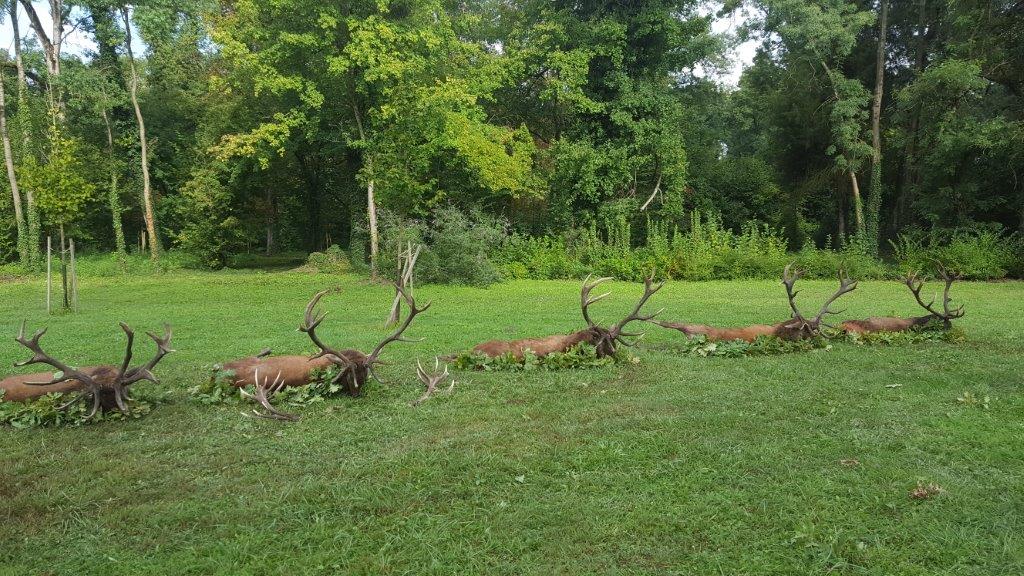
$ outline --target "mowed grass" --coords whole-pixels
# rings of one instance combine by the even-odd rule
[[[45,349],[75,364],[119,361],[123,346],[118,319],[142,331],[173,323],[177,351],[158,367],[171,400],[143,419],[66,429],[0,430],[0,574],[781,574],[1021,574],[1024,562],[1024,283],[958,283],[954,295],[967,305],[965,344],[928,343],[902,347],[836,345],[830,350],[763,358],[709,359],[681,355],[672,348],[680,335],[652,326],[638,350],[641,364],[563,372],[457,373],[455,392],[410,408],[420,391],[413,364],[485,340],[563,333],[580,327],[577,282],[512,282],[484,289],[428,286],[417,289],[417,298],[435,302],[408,331],[422,343],[392,345],[384,352],[386,385],[371,384],[362,399],[340,398],[303,410],[302,422],[290,424],[245,419],[237,407],[203,406],[188,399],[185,389],[208,378],[210,365],[270,347],[279,353],[311,352],[311,344],[296,328],[308,298],[317,290],[340,285],[342,292],[325,298],[324,338],[337,345],[369,350],[381,337],[392,291],[355,277],[239,272],[82,280],[80,314],[45,317],[39,281],[0,285],[0,366],[28,357],[12,338],[22,317],[34,328],[48,324]],[[788,315],[784,292],[776,282],[671,283],[651,300],[652,307],[666,306],[665,318],[729,325],[775,321]],[[899,283],[866,282],[843,302],[849,317],[920,312]],[[600,319],[619,319],[642,291],[638,284],[612,283],[613,296],[593,308]],[[831,282],[805,282],[800,299],[809,311],[835,288]],[[924,501],[908,496],[919,481],[940,485],[945,492]],[[956,401],[965,390],[990,399],[989,409]],[[148,359],[152,343],[141,337],[135,356]]]

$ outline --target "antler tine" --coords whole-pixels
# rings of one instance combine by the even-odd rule
[[[429,378],[426,372],[417,358],[417,375],[421,382],[425,384],[429,384]]]
[[[952,283],[960,276],[956,274],[949,274],[947,270],[940,265],[940,272],[945,282],[943,294],[943,301],[944,319],[948,320],[962,317],[964,314],[964,308],[962,305],[953,310],[950,309],[951,299],[949,294]]]
[[[648,300],[652,296],[665,286],[664,281],[654,286],[653,281],[656,270],[652,269],[651,275],[644,280],[644,292],[632,312],[610,330],[609,334],[613,339],[617,339],[626,325],[633,321],[640,321],[644,322],[649,321],[659,314],[664,311],[664,308],[660,309],[652,314],[645,315],[641,315],[640,312]]]
[[[134,332],[125,322],[119,322],[120,327],[124,332],[126,336],[126,347],[125,356],[119,370],[117,379],[119,382],[128,369],[133,355]]]
[[[858,283],[849,277],[841,267],[838,272],[838,278],[840,282],[840,287],[824,304],[812,323],[813,325],[817,326],[826,314],[839,314],[843,311],[833,311],[830,307],[839,297],[856,289]]]
[[[785,266],[783,274],[782,281],[786,288],[789,304],[793,313],[794,318],[806,323],[795,303],[795,297],[799,294],[799,290],[794,291],[795,282],[801,278],[803,273],[802,270],[793,268],[794,263],[790,263]]]
[[[47,386],[71,380],[77,380],[81,382],[91,390],[96,391],[99,387],[89,375],[70,366],[48,355],[40,346],[39,340],[46,332],[45,328],[36,331],[30,339],[25,339],[25,330],[27,322],[23,321],[18,334],[15,340],[33,353],[32,357],[27,360],[13,364],[18,367],[38,363],[42,363],[51,366],[61,373],[61,376],[52,378],[49,382],[25,382],[26,384],[36,386]]]
[[[168,354],[176,351],[169,346],[173,335],[172,329],[169,324],[164,324],[164,333],[163,337],[159,337],[150,331],[146,333],[155,343],[157,347],[156,353],[152,359],[145,364],[128,370],[119,381],[121,385],[126,386],[142,380],[146,380],[155,383],[159,382],[158,378],[152,373],[153,368]],[[125,364],[130,360],[130,352]],[[132,338],[129,338],[129,345],[131,345]]]
[[[376,362],[382,350],[389,344],[396,341],[413,342],[423,340],[421,339],[409,339],[402,336],[404,332],[410,325],[416,316],[430,308],[432,301],[421,307],[417,307],[415,299],[404,290],[399,284],[395,283],[395,287],[405,300],[410,310],[405,320],[394,332],[379,343],[368,356],[368,364],[371,365]]]
[[[589,327],[597,324],[590,319],[588,306],[599,301],[610,295],[610,291],[598,296],[591,298],[590,293],[593,289],[602,283],[612,279],[611,277],[600,277],[591,283],[590,278],[594,275],[588,274],[581,289],[581,304],[582,314]]]

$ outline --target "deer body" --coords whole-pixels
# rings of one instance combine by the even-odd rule
[[[654,322],[663,327],[677,330],[690,337],[702,335],[712,342],[737,340],[752,342],[762,336],[779,338],[792,341],[816,336],[820,334],[820,326],[826,315],[838,314],[830,307],[838,298],[856,289],[857,283],[849,278],[841,269],[837,275],[841,286],[823,305],[815,317],[805,318],[796,305],[795,300],[799,291],[794,289],[795,282],[802,276],[802,272],[793,268],[792,264],[785,267],[782,277],[782,282],[786,290],[792,314],[792,319],[768,325],[761,324],[734,328],[721,328],[707,325],[672,322]]]
[[[475,345],[472,350],[492,358],[510,354],[518,360],[522,360],[527,349],[540,358],[556,352],[564,352],[581,343],[586,343],[597,346],[600,340],[600,334],[589,328],[564,335],[555,335],[538,338],[528,338],[508,341],[494,340]]]
[[[325,370],[334,364],[334,359],[328,356],[312,359],[308,356],[298,355],[283,355],[279,356],[263,357],[254,356],[226,363],[218,367],[214,375],[218,372],[230,371],[234,373],[231,383],[237,387],[244,387],[254,385],[258,375],[262,378],[280,379],[284,387],[299,386],[305,385],[314,381],[318,372]]]
[[[127,345],[123,361],[120,366],[105,365],[75,368],[47,354],[40,345],[40,340],[46,332],[45,328],[37,331],[30,339],[26,335],[24,321],[15,340],[32,352],[32,357],[15,365],[47,364],[57,370],[54,372],[12,376],[0,381],[0,390],[4,391],[4,401],[26,401],[51,393],[81,392],[70,401],[57,408],[65,409],[81,399],[91,400],[93,406],[86,419],[94,416],[101,408],[105,411],[115,409],[128,413],[128,387],[142,380],[158,382],[152,370],[165,356],[174,351],[169,347],[172,335],[170,326],[165,326],[164,337],[159,337],[152,333],[147,333],[157,346],[156,354],[149,362],[134,367],[130,366],[133,355],[134,331],[124,323],[119,323],[126,336]]]
[[[634,321],[649,321],[661,311],[646,315],[641,314],[641,310],[651,296],[661,289],[663,284],[653,285],[653,270],[652,275],[645,279],[644,292],[631,313],[618,323],[608,328],[596,324],[590,317],[589,310],[590,305],[606,297],[609,293],[594,297],[590,296],[591,289],[611,278],[600,278],[591,283],[589,275],[584,281],[581,291],[580,300],[582,316],[587,323],[587,328],[568,334],[506,341],[502,340],[492,340],[473,346],[472,351],[493,358],[509,354],[518,360],[522,360],[527,349],[540,358],[556,352],[564,352],[581,343],[587,343],[595,346],[597,357],[607,357],[616,353],[616,343],[631,345],[624,337],[640,335],[623,333],[625,326]]]
[[[852,320],[845,321],[839,325],[841,329],[849,333],[900,332],[909,330],[915,327],[924,326],[937,319],[934,315],[928,315],[927,316],[903,318],[899,317],[870,317],[866,319]]]
[[[795,340],[801,338],[802,334],[798,323],[791,320],[770,325],[753,325],[745,327],[723,328],[699,324],[690,324],[671,322],[654,322],[663,327],[677,330],[690,337],[704,335],[709,342],[730,341],[739,340],[751,342],[762,336],[773,336],[788,340]]]
[[[925,303],[920,294],[924,284],[913,271],[904,279],[904,283],[914,296],[917,303],[930,313],[924,316],[904,318],[898,317],[874,317],[843,322],[840,327],[848,333],[900,332],[927,325],[932,322],[942,322],[944,329],[948,330],[952,328],[952,320],[962,317],[964,313],[964,306],[954,307],[949,293],[952,284],[959,276],[949,271],[939,263],[938,269],[939,276],[945,283],[943,293],[942,307],[941,311],[934,307],[934,298],[930,303]]]
[[[69,380],[49,385],[32,385],[31,382],[48,382],[52,380],[54,372],[47,372],[10,376],[0,381],[0,388],[4,393],[2,400],[7,401],[22,402],[53,393],[60,393],[80,391],[85,389],[85,384],[76,379]],[[108,366],[95,366],[79,368],[80,371],[90,376],[98,383],[102,385],[110,385],[118,373],[116,367],[107,365]]]

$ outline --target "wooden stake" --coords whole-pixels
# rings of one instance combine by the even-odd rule
[[[70,241],[70,271],[71,293],[71,299],[73,311],[77,313],[78,311],[78,289],[76,267],[75,245],[73,238]]]
[[[47,312],[49,315],[52,311],[51,304],[52,278],[52,237],[47,235],[47,289],[46,296]]]

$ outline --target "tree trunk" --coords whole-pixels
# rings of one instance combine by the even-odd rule
[[[10,12],[13,35],[13,40],[17,73],[17,92],[19,116],[18,126],[20,128],[23,146],[21,152],[22,158],[31,153],[31,143],[29,125],[30,114],[28,110],[26,74],[22,56],[20,30],[18,20],[18,12],[16,4],[12,3],[12,8]],[[28,253],[28,267],[35,269],[40,261],[40,238],[41,234],[39,218],[32,191],[29,187],[25,192],[27,219],[27,235],[25,241]]]
[[[160,247],[157,235],[155,219],[151,194],[151,186],[148,157],[148,147],[144,120],[138,100],[137,94],[139,81],[131,45],[132,41],[128,8],[125,5],[122,9],[122,15],[125,27],[126,41],[126,51],[131,79],[130,84],[130,95],[136,118],[138,128],[141,151],[141,165],[143,180],[143,196],[144,218],[150,246],[151,258],[156,261],[159,257]]]
[[[266,190],[265,197],[267,205],[266,230],[266,238],[265,255],[271,255],[274,249],[274,224],[276,212],[274,202],[273,190],[269,186]]]
[[[854,203],[854,209],[855,221],[858,234],[865,234],[864,209],[858,182],[855,171],[850,169],[848,173],[851,184],[852,195]]]
[[[27,246],[28,238],[25,220],[22,210],[22,202],[17,180],[12,149],[7,126],[6,98],[3,75],[0,73],[0,138],[2,142],[5,164],[13,201],[17,233],[17,241],[19,260],[23,265],[29,263]],[[16,5],[12,9],[17,10]]]
[[[367,189],[367,204],[369,224],[370,246],[370,257],[371,277],[376,279],[378,274],[378,253],[379,249],[378,226],[376,209],[374,191],[374,182],[372,179],[368,182]]]
[[[65,310],[69,309],[70,307],[68,288],[68,283],[65,233],[63,223],[59,224],[60,242],[60,267],[62,287],[62,305]]]
[[[119,260],[124,265],[127,253],[126,242],[121,217],[121,207],[119,195],[118,175],[114,152],[114,142],[110,118],[107,109],[102,109],[102,116],[106,128],[108,148],[108,161],[110,165],[110,186],[108,194],[109,207],[111,212],[113,229],[115,234],[115,245]]]
[[[379,240],[376,203],[375,202],[375,182],[372,176],[372,163],[368,160],[365,161],[367,171],[371,173],[367,185],[367,207],[369,223],[370,249],[370,260],[371,278],[376,279],[378,275],[378,262]],[[366,138],[359,109],[357,105],[353,102],[353,110],[360,138],[366,145]],[[366,152],[364,148],[363,154],[364,160],[366,157]]]
[[[868,198],[867,221],[867,236],[872,252],[876,251],[878,247],[879,216],[882,194],[882,149],[880,129],[881,111],[884,88],[887,26],[889,6],[889,0],[881,0],[881,12],[879,22],[879,37],[876,55],[875,85],[871,116],[872,149],[871,168],[871,179]]]

